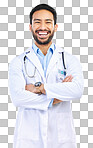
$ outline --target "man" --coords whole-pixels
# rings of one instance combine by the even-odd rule
[[[29,48],[22,54],[14,59],[10,64],[9,69],[9,80],[10,94],[12,101],[17,108],[18,106],[18,113],[16,123],[14,141],[14,148],[76,148],[75,132],[70,104],[70,101],[81,98],[83,91],[83,77],[80,64],[76,58],[66,52],[61,48],[52,43],[52,39],[54,34],[57,30],[58,26],[56,23],[57,16],[56,12],[53,8],[46,4],[41,4],[34,7],[30,13],[30,23],[29,28],[34,38],[34,44]]]

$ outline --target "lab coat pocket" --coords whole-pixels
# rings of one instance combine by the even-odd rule
[[[36,112],[38,111],[30,109],[25,109],[23,112],[23,116],[22,121],[20,133],[20,138],[23,139],[38,140],[39,140],[39,123],[38,114]]]
[[[58,136],[58,142],[61,143],[71,142],[75,142],[75,131],[74,127],[73,120],[71,113],[57,113],[57,122]]]

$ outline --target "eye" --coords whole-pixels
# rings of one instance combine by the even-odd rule
[[[50,24],[52,22],[47,22],[45,23]]]
[[[41,23],[39,22],[34,22],[37,23]]]

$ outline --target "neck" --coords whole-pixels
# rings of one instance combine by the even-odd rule
[[[38,44],[35,40],[35,45],[41,50],[44,55],[46,55],[49,48],[52,43],[52,42],[53,41],[49,42],[49,44],[43,45]]]

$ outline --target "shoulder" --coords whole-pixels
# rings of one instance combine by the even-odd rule
[[[70,63],[71,63],[75,64],[72,62],[79,62],[80,63],[79,59],[74,55],[71,54],[66,51],[64,51],[65,56],[66,60]]]
[[[11,60],[9,65],[12,66],[13,65],[14,66],[18,65],[17,66],[23,63],[24,62],[24,58],[25,56],[32,48],[31,47],[29,48],[21,54],[17,56]]]
[[[72,64],[79,63],[80,65],[80,62],[78,58],[74,55],[73,55],[66,51],[61,47],[60,48],[57,44],[56,47],[56,48],[59,53],[62,52],[64,52],[64,58],[65,62],[67,65]]]
[[[65,55],[64,53],[66,66],[68,69],[68,67],[72,67],[76,69],[76,67],[81,68],[82,68],[81,65],[80,61],[76,56],[69,53],[65,51],[64,50]]]

